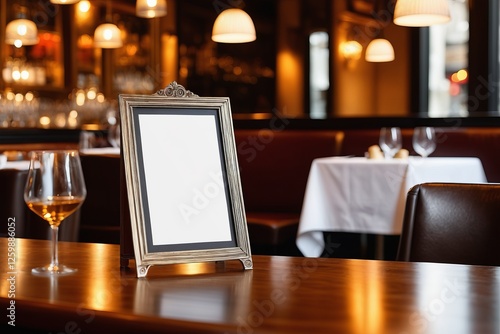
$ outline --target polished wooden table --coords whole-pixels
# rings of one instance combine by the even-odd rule
[[[494,267],[340,259],[254,256],[254,270],[244,271],[238,261],[227,262],[224,266],[211,263],[159,266],[151,268],[147,278],[136,279],[134,270],[119,269],[119,249],[118,245],[60,242],[60,262],[79,269],[76,274],[60,277],[43,277],[32,275],[30,268],[49,262],[49,242],[40,240],[17,239],[14,246],[16,255],[14,267],[9,268],[9,250],[6,238],[0,238],[0,247],[3,251],[1,262],[0,304],[2,311],[2,334],[14,314],[16,327],[55,333],[297,333],[492,333],[500,334],[500,267]],[[12,302],[15,307],[12,311],[8,310]]]

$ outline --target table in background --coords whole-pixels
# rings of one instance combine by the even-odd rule
[[[5,312],[11,301],[15,301],[15,328],[54,332],[111,333],[398,333],[406,332],[499,334],[500,329],[500,268],[494,267],[382,261],[289,257],[254,256],[254,270],[243,271],[240,261],[227,262],[225,268],[212,263],[157,266],[151,268],[147,278],[137,279],[134,270],[119,270],[119,245],[59,242],[59,258],[62,263],[79,269],[75,274],[59,277],[42,277],[31,274],[30,268],[49,262],[50,243],[43,240],[18,239],[15,245],[17,255],[14,269],[8,269],[6,260],[2,262],[0,290],[0,307]],[[0,238],[0,248],[7,252],[7,238]],[[2,321],[3,333],[9,320],[5,315]],[[16,297],[8,297],[9,290],[13,290]]]
[[[120,155],[120,148],[110,147],[104,147],[100,148],[88,148],[80,149],[80,155],[101,155],[114,156],[119,157]]]
[[[321,255],[325,246],[323,232],[348,232],[383,235],[397,235],[401,232],[407,191],[414,185],[426,182],[446,182],[485,183],[486,179],[480,159],[474,158],[427,158],[411,157],[407,160],[396,159],[386,160],[373,160],[362,158],[329,157],[314,160],[311,166],[297,236],[297,246],[305,256],[317,257]]]

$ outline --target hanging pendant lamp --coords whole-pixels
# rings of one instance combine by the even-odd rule
[[[22,18],[11,21],[7,24],[6,28],[5,43],[13,45],[18,48],[24,45],[33,45],[37,44],[39,40],[37,26],[33,21]]]
[[[378,38],[371,41],[367,47],[365,55],[365,60],[369,62],[389,62],[395,59],[394,49],[391,43],[386,39]]]
[[[94,47],[99,48],[108,49],[119,48],[123,46],[123,42],[121,38],[121,32],[119,28],[114,24],[109,22],[111,22],[110,6],[110,2],[107,2],[106,13],[106,21],[109,23],[104,23],[98,26],[94,32]]]
[[[111,23],[106,23],[99,25],[96,29],[94,33],[94,47],[101,48],[119,48],[123,46],[123,43],[121,37],[121,32],[119,28],[115,25]]]
[[[51,3],[55,4],[66,5],[78,3],[81,0],[50,0]]]
[[[397,0],[395,7],[393,22],[397,25],[415,27],[431,26],[431,25],[447,23],[451,20],[449,8],[447,0]]]
[[[214,22],[212,34],[212,40],[216,42],[225,43],[244,43],[256,40],[255,26],[250,16],[243,10],[236,8],[230,8],[232,9],[227,9],[221,12]]]
[[[136,15],[139,17],[148,18],[161,17],[167,15],[167,5],[166,0],[136,0]]]

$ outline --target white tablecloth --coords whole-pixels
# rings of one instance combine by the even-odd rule
[[[316,257],[321,255],[324,247],[323,232],[328,231],[349,232],[392,235],[401,233],[406,196],[409,189],[416,184],[427,182],[448,182],[481,183],[487,182],[481,162],[478,158],[427,158],[411,157],[407,160],[371,160],[364,158],[329,157],[314,160],[310,170],[297,237],[297,246],[305,256]]]
[[[30,161],[28,160],[24,160],[20,161],[9,161],[5,163],[5,164],[1,166],[1,169],[12,169],[23,170],[27,170],[29,169]]]
[[[110,147],[105,147],[101,148],[88,148],[80,149],[80,153],[86,155],[114,155],[119,156],[120,154],[120,148]]]

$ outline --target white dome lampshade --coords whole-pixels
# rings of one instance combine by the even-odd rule
[[[81,0],[50,0],[51,3],[56,4],[66,5],[78,3]]]
[[[448,2],[448,0],[397,0],[395,7],[393,22],[397,25],[412,27],[422,27],[446,23],[451,20]]]
[[[167,15],[167,5],[166,0],[136,0],[136,15],[139,17],[148,18],[161,17]]]
[[[365,55],[365,60],[369,62],[389,62],[394,60],[395,56],[394,49],[391,43],[386,39],[378,38],[380,39],[375,39],[371,41],[367,47]]]
[[[25,19],[17,19],[8,23],[6,27],[5,43],[12,45],[14,45],[19,48],[23,45],[33,45],[37,44],[39,40],[38,36],[38,32],[36,24],[32,21]]]
[[[106,23],[99,25],[96,29],[94,33],[94,47],[101,48],[119,48],[123,46],[123,43],[121,37],[121,32],[119,28],[115,25],[111,23]]]
[[[256,40],[256,33],[254,24],[250,16],[243,10],[236,8],[230,8],[232,9],[227,9],[221,12],[214,22],[212,34],[212,40],[216,42],[225,43],[244,43]]]

